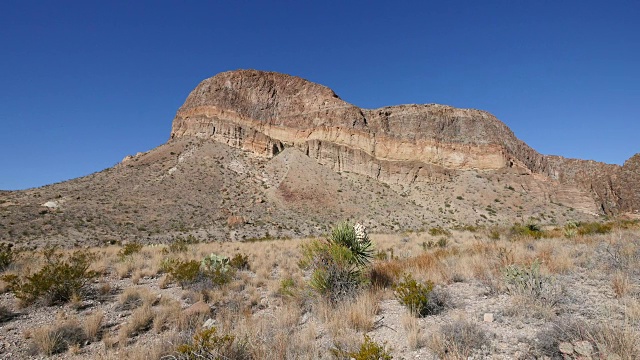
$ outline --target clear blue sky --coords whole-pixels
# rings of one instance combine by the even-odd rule
[[[517,136],[540,152],[620,164],[640,149],[640,1],[272,1],[1,1],[0,5],[0,189],[23,189],[82,176],[114,165],[127,155],[152,149],[168,140],[172,118],[190,91],[202,80],[225,70],[253,68],[293,74],[330,87],[343,99],[366,109],[406,103],[438,103],[490,111],[509,126]]]

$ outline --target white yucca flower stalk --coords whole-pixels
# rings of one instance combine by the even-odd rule
[[[367,240],[367,235],[365,226],[359,223],[354,224],[354,230],[356,239],[358,242],[362,242],[366,240]]]

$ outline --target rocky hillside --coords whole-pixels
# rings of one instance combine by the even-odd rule
[[[352,171],[387,183],[410,184],[443,169],[466,170],[495,170],[514,167],[522,171],[544,175],[565,184],[576,187],[593,198],[599,211],[604,213],[633,212],[640,208],[640,204],[634,195],[639,193],[640,185],[625,180],[639,175],[633,161],[623,167],[596,162],[541,155],[517,138],[506,125],[487,112],[469,109],[460,109],[436,104],[395,106],[372,110],[361,109],[342,100],[330,89],[299,78],[283,74],[250,70],[242,70],[222,73],[203,81],[191,93],[174,118],[171,138],[190,136],[211,139],[262,155],[273,156],[286,147],[296,147],[309,156],[337,171]]]
[[[333,223],[347,218],[360,221],[376,233],[472,225],[491,226],[531,221],[552,226],[568,220],[591,220],[600,214],[639,211],[640,155],[636,155],[621,166],[541,155],[514,136],[506,125],[487,112],[436,105],[404,105],[365,111],[340,99],[331,89],[296,77],[256,71],[224,72],[202,82],[187,98],[174,119],[169,142],[147,152],[125,158],[120,165],[85,177],[25,191],[0,192],[0,240],[31,246],[51,244],[74,246],[122,241],[165,243],[182,236],[205,240],[242,240],[275,237],[300,237],[325,233]]]

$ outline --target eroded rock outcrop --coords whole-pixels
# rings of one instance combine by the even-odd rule
[[[362,174],[390,183],[409,183],[437,172],[441,173],[450,170],[495,170],[512,167],[521,172],[542,174],[591,195],[603,212],[629,211],[638,205],[638,188],[621,183],[621,176],[626,179],[636,179],[638,159],[631,161],[624,171],[620,166],[587,161],[541,155],[516,137],[507,126],[488,112],[471,109],[460,109],[438,104],[393,106],[372,110],[361,109],[340,99],[331,89],[300,78],[279,73],[250,70],[240,70],[221,73],[200,83],[190,94],[173,121],[171,138],[190,136],[211,139],[264,156],[274,156],[287,147],[297,147],[307,155],[338,171],[350,171]]]
[[[624,211],[628,211],[636,214],[640,214],[640,152],[628,159],[620,169],[617,181],[617,191],[619,199],[618,203],[620,208]]]

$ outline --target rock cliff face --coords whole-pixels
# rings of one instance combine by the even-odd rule
[[[620,179],[638,179],[638,156],[623,167],[589,161],[543,156],[517,138],[506,125],[485,111],[455,108],[438,104],[393,106],[372,110],[361,109],[340,99],[331,89],[300,78],[278,73],[249,70],[238,70],[219,74],[200,83],[190,94],[173,121],[171,139],[189,136],[211,139],[267,157],[275,156],[286,147],[297,147],[309,156],[337,171],[350,171],[366,175],[388,183],[410,183],[451,170],[496,170],[510,167],[520,172],[541,174],[590,194],[605,213],[638,209],[638,185],[621,184]]]
[[[617,184],[617,193],[619,198],[618,205],[624,211],[628,211],[636,214],[640,214],[640,153],[629,158],[620,169]]]

